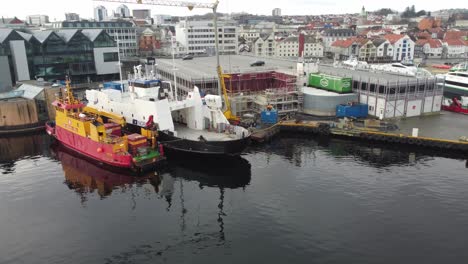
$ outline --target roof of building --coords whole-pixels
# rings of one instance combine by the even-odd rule
[[[336,76],[347,77],[351,77],[355,80],[362,80],[366,82],[383,84],[388,82],[392,83],[412,81],[416,82],[417,78],[416,77],[396,75],[394,74],[382,72],[376,72],[359,70],[355,70],[344,68],[336,68],[331,65],[319,64],[319,72]]]
[[[460,31],[450,30],[452,31],[448,31],[445,33],[444,40],[451,39],[461,39],[463,37],[468,36],[468,31]]]
[[[417,46],[424,46],[428,41],[428,39],[420,39],[416,41],[415,44]]]
[[[442,32],[444,31],[441,27],[437,27],[435,28],[431,28],[427,30],[428,32],[433,33],[437,33],[437,34]]]
[[[355,31],[351,29],[326,29],[325,31],[325,35],[331,35],[342,34],[355,35]]]
[[[441,48],[442,46],[442,42],[438,39],[429,39],[426,44],[429,44],[430,48]]]
[[[226,72],[235,71],[239,70],[245,72],[256,72],[279,71],[291,74],[292,72],[297,73],[295,68],[298,62],[272,58],[261,58],[239,55],[220,55],[220,64]],[[180,73],[182,77],[197,79],[206,78],[204,79],[217,78],[216,67],[216,57],[213,56],[209,57],[196,57],[192,60],[187,60],[175,59],[175,66],[178,70],[178,74]],[[161,59],[158,60],[158,70],[172,71],[173,64],[172,59]],[[250,64],[257,60],[261,60],[265,62],[265,66],[252,68]]]
[[[354,42],[355,44],[355,38],[347,38],[349,39],[342,40],[338,40],[332,43],[332,46],[346,48],[350,47]]]
[[[464,41],[460,39],[448,39],[443,42],[447,43],[447,45],[452,46],[462,46],[466,45],[465,41]]]
[[[21,97],[29,99],[33,99],[39,95],[44,89],[44,87],[37,86],[29,84],[22,84],[21,86],[16,89],[16,91],[24,91],[23,95]]]
[[[388,40],[391,44],[393,44],[402,38],[406,36],[405,35],[399,34],[386,34],[388,35],[384,35],[384,38]]]
[[[25,24],[25,22],[24,22],[16,17],[15,17],[7,24]]]
[[[33,36],[32,34],[26,33],[19,31],[17,31],[18,34],[23,37],[26,41],[30,41],[30,40]]]
[[[8,37],[11,33],[13,31],[12,29],[0,28],[0,43],[3,43]]]
[[[78,30],[76,29],[61,29],[57,31],[54,32],[67,43],[78,33]]]
[[[423,31],[425,32],[419,32],[417,35],[418,38],[421,39],[429,39],[431,38],[431,34],[428,34],[430,33]]]
[[[381,45],[387,41],[387,40],[382,38],[379,38],[372,40],[372,43],[377,47]]]
[[[33,36],[41,43],[42,43],[48,39],[51,34],[54,34],[54,31],[50,30],[40,31],[42,30],[38,30],[36,31],[32,31]]]
[[[99,35],[103,32],[103,29],[84,29],[81,31],[90,41],[94,42]]]

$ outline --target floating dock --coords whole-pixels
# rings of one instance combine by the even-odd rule
[[[443,139],[426,137],[416,137],[408,135],[389,132],[382,132],[377,128],[361,127],[357,127],[331,121],[307,121],[289,120],[287,121],[282,121],[270,127],[253,132],[251,137],[254,142],[262,143],[269,140],[281,132],[295,132],[308,133],[330,137],[342,137],[357,140],[378,142],[428,148],[443,150],[448,150],[468,153],[468,141]]]

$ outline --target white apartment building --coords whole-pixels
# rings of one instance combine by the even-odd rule
[[[304,42],[301,44],[300,37],[293,36],[285,39],[276,43],[276,51],[275,53],[277,57],[298,57],[302,56],[306,58],[322,58],[324,54],[324,48],[322,43],[317,41],[314,36],[304,36]],[[302,50],[302,54],[300,54],[300,50]]]
[[[240,37],[246,40],[247,42],[252,43],[258,38],[260,37],[261,31],[261,30],[247,26],[242,26],[242,25],[238,28],[238,32],[239,36]]]
[[[405,59],[410,59],[410,60],[414,59],[415,45],[415,44],[408,35],[403,35],[389,34],[384,36],[385,40],[386,39],[392,44],[393,48],[393,60],[396,61],[401,61]]]
[[[424,44],[423,49],[424,53],[430,58],[442,58],[443,48],[442,42],[438,39],[430,39]]]
[[[281,9],[279,8],[274,8],[272,11],[272,16],[277,16],[275,17],[281,16]]]
[[[446,54],[447,58],[450,58],[463,57],[468,50],[467,51],[468,46],[466,46],[464,42],[460,39],[448,39],[443,42],[443,44],[446,48]]]
[[[376,49],[376,57],[379,58],[393,58],[393,47],[389,41],[385,39],[381,38],[380,38],[372,41]]]
[[[118,17],[127,18],[131,16],[130,11],[130,10],[126,5],[122,4],[123,5],[118,6],[116,10],[115,15]]]
[[[254,43],[253,51],[256,56],[265,57],[270,57],[275,56],[276,46],[274,35],[274,33],[269,34],[263,37],[259,37]]]
[[[27,19],[27,23],[28,23],[31,25],[37,25],[35,26],[43,25],[47,23],[49,23],[49,17],[46,15],[29,15],[31,16],[27,16],[26,21]]]
[[[197,21],[189,21],[185,20],[180,22],[176,25],[176,40],[186,47],[188,53],[199,54],[205,54],[215,55],[215,35],[213,21],[209,20]],[[238,54],[238,32],[236,23],[231,21],[219,21],[218,23],[219,53],[222,54]]]
[[[94,19],[97,21],[104,21],[108,19],[108,15],[107,10],[104,6],[100,5],[94,8]]]

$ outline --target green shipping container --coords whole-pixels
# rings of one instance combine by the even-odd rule
[[[339,93],[348,93],[352,92],[352,78],[346,78],[334,76],[323,74],[319,74],[311,73],[309,77],[309,86],[326,90]]]

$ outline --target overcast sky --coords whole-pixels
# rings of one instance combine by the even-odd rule
[[[451,8],[468,8],[467,1],[457,0],[444,1],[438,0],[419,0],[405,1],[401,0],[387,1],[363,0],[296,0],[220,0],[219,12],[246,12],[254,14],[267,14],[271,15],[271,10],[276,7],[281,8],[283,15],[300,15],[340,13],[358,13],[363,5],[370,11],[384,7],[402,11],[407,5],[415,5],[416,9],[435,10]],[[70,12],[78,13],[84,18],[92,18],[93,14],[93,8],[98,5],[104,5],[108,10],[109,16],[118,5],[114,3],[98,2],[90,0],[13,0],[11,1],[1,0],[0,16],[7,17],[17,16],[18,18],[22,19],[31,14],[44,14],[49,15],[51,21],[57,20],[58,21],[64,20],[64,12]],[[154,6],[152,8],[152,14],[168,14],[182,16],[188,16],[192,14],[202,14],[207,12],[207,10],[197,10],[189,11],[185,8]],[[146,8],[151,6],[145,6],[133,4],[128,4],[130,9]],[[212,2],[205,0],[194,0],[197,2]]]

